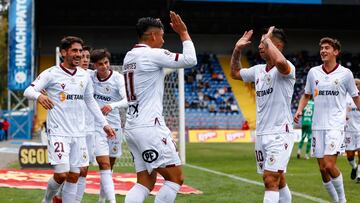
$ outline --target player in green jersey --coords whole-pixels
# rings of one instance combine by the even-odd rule
[[[310,156],[309,155],[311,147],[312,131],[312,119],[314,107],[314,103],[312,99],[310,99],[306,107],[304,108],[302,118],[302,136],[298,146],[297,158],[300,159],[301,155],[301,151],[304,143],[305,138],[307,137],[307,141],[306,150],[305,159],[309,159]]]

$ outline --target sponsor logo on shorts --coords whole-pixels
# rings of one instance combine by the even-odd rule
[[[153,161],[157,160],[157,159],[159,155],[157,151],[152,149],[150,150],[145,150],[142,154],[143,160],[148,163],[152,163]]]
[[[57,154],[57,155],[60,160],[62,158],[62,154],[60,153]]]

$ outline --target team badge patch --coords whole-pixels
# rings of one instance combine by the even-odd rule
[[[276,161],[276,159],[275,158],[272,154],[268,160],[268,163],[269,165],[273,165]]]
[[[118,149],[117,146],[113,146],[112,151],[113,153],[117,153]]]
[[[335,146],[335,143],[333,141],[329,146],[330,151],[331,150],[334,150]]]
[[[152,163],[153,161],[157,160],[157,159],[159,155],[157,151],[152,149],[150,150],[145,150],[142,154],[143,160],[148,163]]]
[[[87,160],[87,153],[85,152],[83,152],[83,160]]]

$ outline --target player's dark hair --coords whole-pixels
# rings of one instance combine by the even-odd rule
[[[83,51],[87,51],[91,52],[92,50],[93,49],[89,46],[84,45],[83,47]]]
[[[285,45],[287,44],[287,38],[285,33],[283,29],[278,28],[274,28],[273,32],[272,33],[272,37],[273,37],[279,40]],[[269,28],[267,28],[265,29],[263,34],[266,34],[267,33]]]
[[[96,62],[105,58],[108,58],[110,61],[111,56],[110,52],[106,49],[96,49],[92,51],[91,52],[90,56],[90,60],[92,63],[96,63]]]
[[[72,44],[77,43],[81,44],[83,46],[84,43],[82,39],[78,37],[72,36],[69,36],[65,37],[61,40],[60,45],[60,50],[65,50],[69,49],[72,45]]]
[[[153,27],[157,28],[164,29],[164,27],[160,19],[156,18],[148,17],[144,17],[139,19],[136,25],[136,29],[138,37],[141,38],[148,29]]]
[[[319,47],[320,46],[325,43],[327,43],[331,45],[334,49],[339,51],[341,50],[341,46],[340,41],[334,38],[326,37],[325,37],[321,39],[319,43]]]

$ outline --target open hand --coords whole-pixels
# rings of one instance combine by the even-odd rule
[[[115,131],[110,125],[106,125],[106,127],[105,125],[103,129],[107,135],[107,138],[112,139],[116,137],[116,135]]]
[[[104,116],[105,114],[105,116],[112,111],[112,107],[110,105],[106,105],[102,107],[101,110]]]
[[[297,111],[294,116],[294,122],[298,124],[301,116],[302,116],[302,112],[301,111]]]
[[[41,94],[38,98],[37,100],[44,108],[48,110],[53,108],[54,107],[54,103],[52,101],[48,96]]]
[[[250,40],[252,36],[253,32],[253,30],[248,30],[250,31],[245,31],[243,35],[237,42],[235,46],[235,48],[240,49],[241,49],[250,44],[251,42]]]

